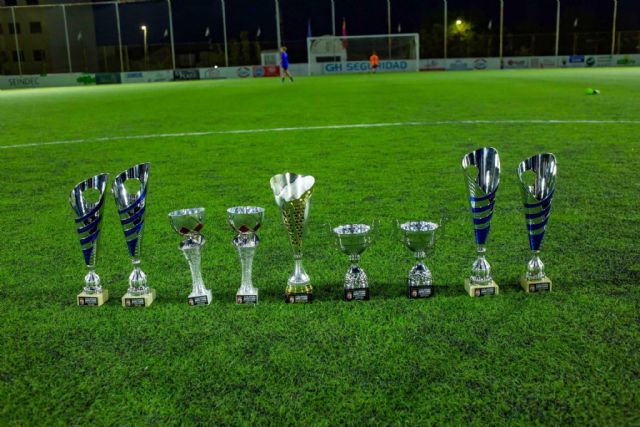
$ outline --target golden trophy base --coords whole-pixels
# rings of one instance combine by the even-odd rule
[[[464,287],[468,294],[472,297],[478,297],[495,295],[499,295],[499,288],[497,284],[493,280],[489,283],[485,285],[472,284],[469,278],[467,278],[464,283]]]
[[[544,278],[536,280],[528,280],[525,275],[520,278],[520,284],[524,291],[528,293],[547,292],[551,292],[552,288],[552,282],[549,278],[545,276]]]
[[[146,307],[152,304],[156,297],[156,290],[150,287],[148,293],[144,295],[134,295],[130,293],[126,293],[122,298],[122,306],[126,308],[137,307]]]
[[[84,291],[77,295],[77,304],[80,306],[100,306],[107,302],[109,298],[109,294],[107,289],[103,289],[101,293],[94,293],[92,294],[84,292]]]

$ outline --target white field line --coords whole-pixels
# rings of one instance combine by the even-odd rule
[[[288,127],[208,131],[130,135],[97,137],[28,143],[11,145],[0,145],[0,149],[35,147],[52,145],[73,144],[96,142],[105,142],[121,140],[133,140],[192,137],[214,135],[247,134],[277,132],[293,132],[313,130],[321,130],[367,128],[388,127],[417,126],[462,125],[530,125],[579,124],[640,124],[640,120],[550,120],[525,119],[521,120],[451,120],[372,123]]]

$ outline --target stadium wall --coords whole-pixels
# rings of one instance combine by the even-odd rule
[[[30,88],[111,84],[143,83],[188,80],[206,80],[213,79],[278,77],[280,72],[278,65],[262,66],[220,67],[166,70],[141,71],[118,73],[79,73],[9,76],[0,76],[0,89]],[[627,55],[585,55],[563,56],[505,57],[501,62],[499,58],[488,58],[484,57],[470,58],[433,59],[419,60],[419,71],[469,71],[507,69],[570,68],[599,67],[617,67],[640,66],[640,54],[629,54]],[[361,73],[370,71],[368,61],[348,61],[350,62],[311,64],[317,68],[311,73],[326,75],[348,73]],[[381,68],[380,72],[415,71],[415,61],[388,61],[395,63]],[[310,71],[307,63],[291,64],[290,69],[293,75],[307,75]]]

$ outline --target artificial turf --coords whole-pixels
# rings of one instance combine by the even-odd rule
[[[640,421],[640,294],[638,145],[640,100],[640,69],[601,69],[359,75],[305,78],[283,85],[276,79],[231,80],[10,91],[0,92],[0,145],[14,145],[102,137],[390,122],[439,122],[415,125],[118,139],[0,149],[0,235],[0,425],[260,424],[345,425],[380,424],[501,424],[638,425]],[[112,299],[100,309],[75,306],[85,272],[67,195],[76,183],[99,172],[117,173],[143,160],[152,162],[141,265],[159,296],[149,309],[124,309],[119,305],[131,266],[112,196],[108,196],[97,269]],[[487,254],[502,295],[476,299],[465,295],[463,284],[475,255],[472,226],[460,164],[463,154],[482,146],[496,146],[503,162]],[[558,185],[541,257],[554,284],[554,293],[527,295],[516,284],[530,255],[515,168],[525,157],[549,150],[558,158]],[[290,249],[269,185],[270,176],[286,171],[314,175],[316,183],[305,240],[305,266],[315,287],[316,301],[310,305],[287,305],[282,298],[292,264]],[[254,266],[254,282],[260,290],[259,306],[235,306],[234,297],[240,281],[240,267],[225,216],[227,207],[246,204],[266,207],[266,213]],[[350,304],[340,300],[348,259],[335,249],[329,225],[380,220],[375,243],[361,259],[372,286],[372,300]],[[172,209],[205,206],[203,276],[214,297],[211,306],[191,308],[185,302],[191,287],[188,268],[166,216]],[[405,280],[413,259],[394,234],[395,220],[427,219],[441,223],[435,252],[427,257],[436,285],[436,297],[426,300],[407,300]],[[615,123],[548,123],[543,120],[608,120]],[[600,89],[601,96],[585,96],[586,87]],[[497,123],[506,120],[537,120],[541,122]]]

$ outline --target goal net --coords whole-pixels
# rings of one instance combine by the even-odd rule
[[[353,36],[335,36],[329,35],[318,37],[307,37],[308,66],[309,75],[368,72],[372,70],[368,60],[374,51],[379,58],[378,72],[415,71],[419,71],[419,35],[415,33],[402,34]]]

